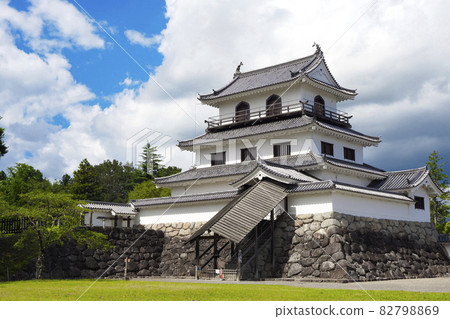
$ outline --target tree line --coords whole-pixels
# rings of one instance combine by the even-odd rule
[[[89,230],[82,227],[86,210],[82,205],[86,200],[125,203],[132,199],[166,196],[170,196],[170,189],[155,188],[154,178],[178,173],[182,170],[172,166],[166,167],[161,164],[161,158],[158,154],[156,148],[147,144],[143,150],[139,167],[135,168],[131,165],[122,163],[116,160],[106,160],[102,163],[95,165],[90,164],[86,158],[82,160],[72,176],[64,174],[60,180],[51,182],[37,169],[25,163],[18,163],[14,166],[8,168],[6,172],[0,171],[0,220],[16,220],[24,221],[27,226],[19,234],[0,233],[0,280],[8,279],[16,272],[29,264],[31,260],[35,260],[35,278],[40,278],[44,267],[46,253],[51,245],[62,244],[70,239],[76,240],[78,244],[86,245],[90,248],[106,249],[111,248],[106,235]],[[0,129],[0,157],[7,153],[7,149],[3,140],[4,129]]]

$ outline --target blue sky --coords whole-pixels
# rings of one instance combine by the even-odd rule
[[[9,153],[0,159],[0,171],[19,162],[25,162],[39,169],[50,179],[58,179],[65,173],[71,174],[84,157],[94,164],[106,159],[133,160],[133,147],[147,136],[157,136],[168,155],[168,164],[189,168],[192,163],[192,156],[173,147],[177,141],[200,135],[204,129],[204,118],[215,114],[216,110],[200,105],[196,99],[197,93],[207,93],[229,82],[237,64],[243,60],[245,71],[306,56],[313,52],[312,43],[320,43],[331,71],[342,86],[358,89],[359,94],[356,100],[339,104],[338,108],[353,115],[353,128],[367,134],[381,136],[383,141],[379,147],[366,149],[365,162],[390,171],[423,166],[430,152],[437,149],[446,159],[450,159],[449,125],[450,113],[450,30],[447,22],[450,6],[446,1],[396,1],[392,0],[326,1],[250,0],[246,1],[172,0],[165,1],[117,0],[0,0],[0,126],[4,127]]]

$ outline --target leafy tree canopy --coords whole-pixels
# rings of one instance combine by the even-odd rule
[[[30,238],[36,242],[38,246],[36,264],[36,279],[40,278],[43,266],[43,262],[47,249],[52,245],[57,244],[61,244],[68,238],[73,238],[83,244],[87,244],[92,248],[109,248],[110,246],[105,235],[81,228],[86,210],[80,206],[81,202],[72,199],[71,194],[57,194],[49,192],[39,191],[35,191],[30,193],[22,194],[21,199],[22,205],[20,209],[12,214],[28,220],[31,226],[23,232],[23,235],[15,245],[19,248],[29,244]]]
[[[8,168],[8,172],[5,179],[0,182],[0,197],[11,205],[20,205],[21,203],[20,195],[35,190],[48,190],[51,188],[51,184],[48,180],[44,178],[41,172],[26,164],[22,163],[18,163],[13,167]]]
[[[80,163],[78,169],[73,172],[73,177],[70,188],[70,192],[75,196],[73,197],[77,199],[96,200],[100,200],[101,194],[101,187],[99,184],[98,178],[94,169],[87,159],[83,159]]]
[[[430,176],[444,192],[441,196],[430,197],[430,218],[433,223],[438,226],[445,221],[445,218],[449,216],[450,206],[448,205],[449,195],[448,190],[449,186],[448,177],[444,169],[444,167],[448,162],[443,162],[443,158],[439,155],[438,151],[434,150],[429,156],[429,158],[426,164],[427,164],[430,174]]]
[[[0,157],[4,156],[8,151],[8,149],[4,142],[4,128],[1,128],[0,126]],[[1,120],[1,116],[0,118]]]
[[[166,188],[157,188],[154,183],[153,181],[149,180],[147,181],[146,181],[136,185],[133,189],[133,190],[129,192],[128,197],[129,200],[136,199],[143,199],[148,198],[161,197],[170,196],[171,194],[171,190]]]

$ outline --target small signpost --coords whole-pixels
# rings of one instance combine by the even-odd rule
[[[126,258],[124,259],[125,263],[124,276],[124,280],[128,280],[127,273],[128,262],[132,261],[131,260],[130,258]]]

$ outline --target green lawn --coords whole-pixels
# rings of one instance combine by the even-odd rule
[[[214,300],[253,301],[264,301],[275,300],[292,301],[296,300],[305,301],[313,300],[322,301],[338,301],[342,300],[359,301],[373,300],[364,291],[350,290],[321,289],[303,288],[279,285],[254,285],[183,283],[139,281],[100,280],[87,291],[80,300],[115,300],[132,301],[136,300],[147,301],[151,300],[170,301],[195,300],[208,301]],[[32,281],[6,282],[0,283],[0,300],[33,300],[64,301],[77,300],[92,284],[93,280],[34,280]],[[450,293],[427,293],[396,291],[369,291],[370,295],[377,301],[405,301],[428,300],[433,301],[450,300]]]

